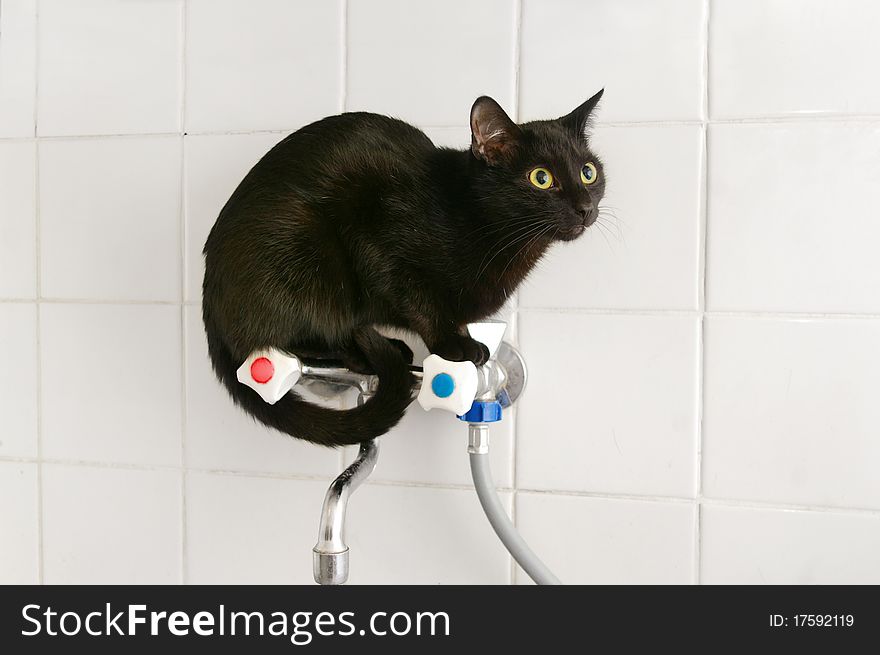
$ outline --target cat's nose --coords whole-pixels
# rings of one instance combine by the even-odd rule
[[[594,205],[591,203],[578,206],[577,210],[578,214],[582,217],[584,225],[588,227],[594,223],[596,219],[596,211]]]

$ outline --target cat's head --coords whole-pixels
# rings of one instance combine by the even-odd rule
[[[605,176],[602,163],[589,146],[587,132],[590,116],[604,91],[600,91],[566,116],[552,120],[534,121],[518,125],[512,121],[496,101],[486,96],[477,99],[471,110],[472,154],[478,160],[480,186],[486,197],[510,223],[511,230],[526,229],[530,225],[542,229],[542,237],[568,241],[576,238],[596,221],[605,188]]]

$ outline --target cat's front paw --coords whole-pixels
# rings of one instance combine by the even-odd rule
[[[438,355],[444,359],[451,361],[471,361],[477,366],[481,366],[487,362],[489,358],[489,351],[487,346],[479,342],[468,336],[458,335],[454,335],[443,342],[433,349],[433,353]]]

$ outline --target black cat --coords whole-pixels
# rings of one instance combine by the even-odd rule
[[[588,120],[603,91],[560,119],[517,124],[489,97],[478,98],[471,111],[472,148],[462,151],[436,147],[422,131],[397,119],[369,113],[348,113],[319,120],[284,138],[253,167],[224,206],[204,246],[206,269],[203,287],[203,316],[213,368],[236,402],[260,422],[298,438],[329,446],[359,443],[385,433],[400,420],[411,401],[414,381],[408,367],[412,352],[377,333],[375,325],[397,326],[419,334],[431,352],[448,359],[483,364],[488,355],[486,347],[469,336],[465,324],[485,318],[499,309],[554,240],[573,240],[595,221],[605,185],[602,164],[589,148],[586,132]],[[252,351],[270,346],[301,356],[337,357],[354,370],[375,372],[379,377],[379,391],[363,405],[347,411],[326,409],[303,401],[291,392],[272,406],[236,380],[236,370]]]

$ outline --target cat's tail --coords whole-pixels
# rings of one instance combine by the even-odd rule
[[[355,341],[379,378],[378,391],[363,404],[350,410],[333,410],[309,403],[291,391],[274,404],[266,403],[254,390],[237,381],[236,372],[242,362],[236,361],[216,333],[208,327],[206,322],[209,352],[215,372],[236,403],[260,422],[294,437],[329,447],[358,444],[385,434],[400,421],[413,398],[414,378],[401,352],[372,327],[362,328],[355,333]]]

